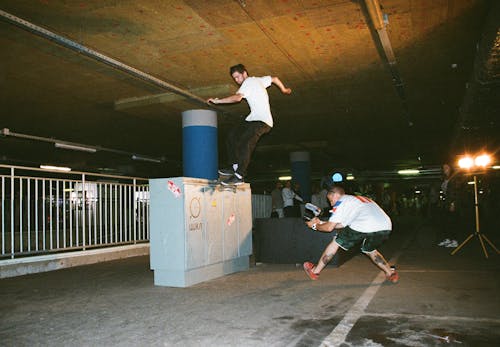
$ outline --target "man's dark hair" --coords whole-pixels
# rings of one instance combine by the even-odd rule
[[[334,185],[329,189],[328,193],[337,193],[344,196],[345,192],[344,188],[338,185]]]
[[[230,69],[230,76],[231,74],[231,77],[234,72],[238,72],[242,74],[246,71],[248,75],[248,72],[243,64],[236,64],[238,65],[231,66]]]

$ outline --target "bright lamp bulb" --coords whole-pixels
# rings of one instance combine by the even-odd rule
[[[470,169],[474,164],[474,160],[470,157],[464,157],[460,159],[459,158],[458,164],[460,168],[466,169]]]
[[[475,158],[475,165],[477,166],[486,167],[491,161],[491,157],[488,155],[486,153]]]

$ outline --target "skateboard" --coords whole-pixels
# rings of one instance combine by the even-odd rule
[[[223,185],[221,182],[225,179],[227,179],[227,176],[225,176],[219,175],[218,179],[216,180],[211,181],[210,187],[211,186],[219,191],[231,191],[234,193],[238,192],[237,191],[237,185]]]

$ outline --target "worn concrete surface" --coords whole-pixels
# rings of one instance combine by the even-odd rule
[[[355,253],[344,255],[344,263],[338,268],[326,268],[319,281],[309,281],[301,268],[294,265],[259,264],[246,272],[234,274],[186,288],[154,287],[148,257],[138,257],[69,269],[0,280],[0,341],[2,346],[318,346],[322,344],[336,346],[500,346],[500,257],[492,251],[486,260],[476,238],[456,255],[449,255],[450,249],[440,248],[419,241],[419,229],[399,226],[382,250],[388,259],[396,260],[401,279],[398,285],[380,284],[380,273],[365,256]]]

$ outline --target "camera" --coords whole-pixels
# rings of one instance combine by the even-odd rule
[[[308,221],[314,218],[319,216],[321,213],[321,209],[315,205],[311,203],[306,203],[305,206],[303,218],[304,220]]]

